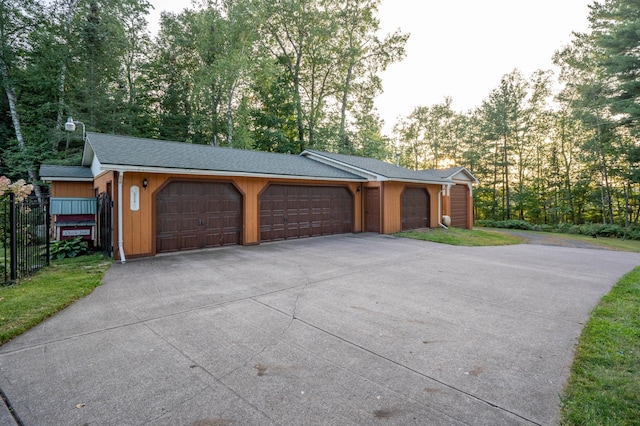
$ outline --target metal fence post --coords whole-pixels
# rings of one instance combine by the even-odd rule
[[[48,197],[43,200],[44,202],[45,213],[46,229],[46,265],[49,266],[50,264],[50,235],[51,227],[50,204],[50,198]]]
[[[10,280],[14,282],[17,278],[17,267],[18,263],[17,256],[17,226],[16,219],[15,198],[15,194],[11,193],[9,194],[10,220]]]

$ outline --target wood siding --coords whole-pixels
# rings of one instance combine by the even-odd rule
[[[269,184],[282,185],[343,186],[349,192],[352,199],[352,232],[356,233],[365,231],[364,226],[367,220],[373,222],[366,227],[369,232],[375,232],[376,221],[378,225],[378,232],[388,234],[399,232],[402,226],[401,207],[402,192],[408,187],[425,189],[429,196],[429,226],[437,227],[440,219],[438,215],[438,199],[441,185],[416,184],[390,181],[380,182],[356,182],[314,181],[295,179],[276,179],[245,177],[222,177],[125,172],[124,176],[122,196],[123,208],[123,247],[126,258],[153,255],[157,253],[156,240],[156,197],[161,189],[172,181],[217,182],[225,182],[232,183],[241,195],[242,216],[240,238],[243,245],[260,244],[260,195]],[[93,183],[56,182],[52,184],[52,196],[94,197],[96,193],[106,192],[110,187],[113,204],[113,237],[115,258],[119,256],[117,246],[118,224],[118,172],[107,172],[98,176]],[[368,217],[365,208],[366,194],[372,194],[371,203],[378,196],[379,211]],[[139,206],[138,210],[131,210],[130,190],[133,185],[138,186]],[[450,211],[449,204],[450,197],[444,197],[441,201],[441,211],[443,215]],[[144,178],[148,182],[147,187],[142,186]],[[472,210],[472,203],[469,201],[467,209]],[[471,222],[471,213],[467,220]],[[372,217],[378,215],[378,220]]]
[[[59,181],[55,182],[52,182],[50,189],[50,197],[71,198],[91,198],[95,196],[92,182],[72,182]]]
[[[438,217],[438,198],[440,189],[440,185],[417,185],[413,183],[407,183],[388,181],[384,183],[382,190],[382,214],[383,218],[382,223],[382,234],[390,234],[400,232],[402,227],[401,204],[401,197],[404,189],[408,187],[417,188],[421,187],[426,189],[429,195],[430,202],[429,223],[429,227],[438,227],[439,218]]]
[[[307,181],[291,179],[274,179],[243,177],[217,177],[184,175],[157,174],[129,172],[124,174],[123,187],[123,246],[126,257],[150,256],[156,254],[155,239],[156,225],[155,220],[156,198],[157,192],[170,181],[181,180],[217,182],[232,182],[242,195],[242,221],[241,244],[246,245],[258,244],[260,240],[259,229],[259,195],[269,183],[285,184],[342,185],[347,187],[354,199],[353,226],[353,232],[362,232],[362,208],[361,193],[355,193],[360,183],[341,183],[329,181]],[[117,230],[115,226],[117,221],[117,175],[113,173],[102,178],[100,183],[96,182],[100,192],[104,191],[106,187],[106,181],[110,179],[113,183],[114,216],[114,242],[117,242]],[[132,185],[139,186],[140,208],[136,211],[130,210],[130,189]],[[146,178],[148,182],[147,189],[143,187],[142,182]],[[118,255],[116,247],[116,259]]]

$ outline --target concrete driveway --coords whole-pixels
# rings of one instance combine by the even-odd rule
[[[556,424],[560,397],[571,364],[575,344],[590,310],[622,275],[640,263],[640,256],[632,253],[531,245],[473,248],[455,247],[381,235],[359,234],[217,249],[129,261],[126,265],[114,264],[94,293],[27,333],[0,348],[0,388],[24,425],[312,425],[383,424],[475,425]],[[2,422],[12,423],[5,411]]]

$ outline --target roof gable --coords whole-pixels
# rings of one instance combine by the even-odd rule
[[[480,182],[475,177],[475,176],[464,167],[460,166],[457,166],[446,169],[440,169],[424,170],[424,172],[436,172],[442,176],[455,181],[460,181],[476,183]]]

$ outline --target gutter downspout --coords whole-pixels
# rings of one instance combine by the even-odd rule
[[[125,264],[126,260],[123,247],[123,226],[122,222],[123,216],[122,193],[123,187],[123,178],[124,172],[118,172],[118,247],[120,259],[122,264]]]
[[[445,185],[442,185],[442,189],[439,191],[438,196],[438,225],[444,229],[448,229],[449,228],[442,223],[441,222],[441,217],[442,219],[441,210],[441,199],[445,191]]]

